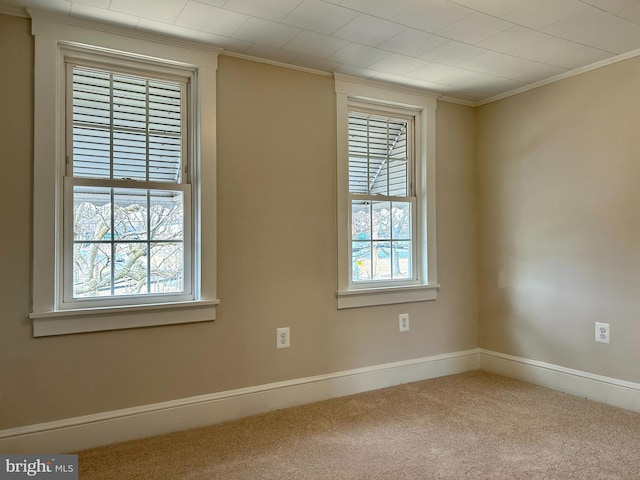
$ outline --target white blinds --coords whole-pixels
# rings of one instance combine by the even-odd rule
[[[349,117],[349,192],[368,195],[377,194],[392,196],[405,196],[409,195],[408,180],[408,154],[407,137],[409,125],[409,120],[381,117],[359,112],[350,112]]]
[[[104,179],[131,179],[141,181],[180,183],[183,145],[182,85],[177,82],[162,81],[74,66],[72,71],[73,177]]]

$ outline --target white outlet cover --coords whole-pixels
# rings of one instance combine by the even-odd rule
[[[401,332],[405,332],[409,331],[410,327],[410,322],[409,315],[410,314],[406,313],[404,314],[400,314],[399,317],[399,331]]]
[[[277,349],[290,348],[290,327],[281,327],[277,328],[276,343]]]
[[[599,343],[603,343],[608,344],[610,343],[610,324],[599,322],[595,322],[595,341]]]

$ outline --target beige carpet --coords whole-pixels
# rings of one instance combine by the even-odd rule
[[[80,452],[80,479],[243,479],[518,479],[640,479],[640,414],[608,406],[503,377],[477,371],[404,385],[279,411],[213,426]]]

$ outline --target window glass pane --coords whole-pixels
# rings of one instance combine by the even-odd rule
[[[85,177],[92,176],[96,178],[108,178],[110,174],[110,154],[111,148],[109,132],[107,131],[81,126],[77,124],[73,128],[73,154],[74,162],[73,175],[79,177]]]
[[[111,295],[111,245],[108,243],[75,243],[74,248],[73,277],[73,295],[77,298]]]
[[[354,193],[367,194],[369,190],[368,185],[368,165],[367,158],[351,155],[349,158],[349,192]]]
[[[397,160],[406,160],[408,157],[408,147],[407,143],[409,122],[402,120],[397,120],[389,119],[389,135],[390,133],[389,158]]]
[[[371,239],[371,202],[367,201],[352,201],[352,219],[351,223],[352,229],[352,240],[367,240]]]
[[[384,240],[391,239],[391,202],[373,202],[372,229],[372,238]]]
[[[387,184],[386,180],[387,176],[387,163],[386,159],[377,158],[373,157],[369,157],[369,167],[368,188],[370,194],[378,194],[387,195]]]
[[[113,177],[123,179],[127,178],[140,181],[146,181],[146,174],[147,138],[144,133],[136,133],[129,131],[113,131]]]
[[[146,81],[140,78],[125,76],[114,74],[112,82],[113,114],[113,128],[116,130],[123,130],[127,131],[136,130],[145,132],[147,124],[147,116],[146,112],[147,102]]]
[[[181,152],[181,137],[174,137],[154,135],[149,135],[149,179],[153,181],[173,182],[178,183],[180,179],[181,172],[180,168],[175,167],[180,164]]]
[[[352,244],[352,281],[364,281],[371,280],[371,266],[372,262],[371,257],[371,242],[364,241],[364,242],[354,242]]]
[[[388,191],[391,196],[408,196],[408,177],[407,160],[389,160],[389,169],[384,174],[384,180],[386,184],[388,181]]]
[[[408,240],[412,239],[412,234],[411,230],[412,222],[412,215],[411,210],[412,204],[408,202],[392,202],[392,238],[396,240]]]
[[[184,203],[183,192],[152,190],[150,194],[151,216],[150,222],[151,232],[151,238],[154,240],[182,240],[184,236]]]
[[[184,252],[184,247],[182,243],[167,243],[154,243],[151,248],[150,269],[150,288],[152,293],[162,293],[179,292],[183,290]]]
[[[395,279],[408,279],[412,277],[412,242],[408,241],[401,241],[395,242],[392,242],[392,255],[391,259],[392,277]]]
[[[121,241],[146,240],[147,236],[147,190],[119,189],[114,189],[114,240]]]
[[[75,68],[73,74],[73,122],[95,128],[100,128],[107,127],[110,123],[111,108],[110,85],[110,76],[108,72],[104,72],[93,70]]]
[[[148,280],[147,269],[148,243],[115,243],[114,274],[113,295],[132,295],[148,293],[147,284]]]
[[[76,186],[74,189],[73,233],[75,241],[94,241],[109,240],[111,236],[111,205],[110,188],[96,187],[82,187]]]
[[[73,176],[101,178],[108,178],[110,174],[111,154],[110,126],[111,122],[111,109],[110,76],[109,72],[103,72],[90,69],[81,69],[76,67],[73,71],[72,116],[73,127],[72,131],[73,139]]]
[[[180,85],[156,81],[149,81],[149,106],[150,130],[165,133],[179,134],[181,130],[181,98]]]
[[[372,266],[373,280],[385,280],[391,278],[391,242],[385,241],[386,242],[377,241],[372,242],[372,259],[373,261]]]

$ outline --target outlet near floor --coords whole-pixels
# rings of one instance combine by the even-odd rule
[[[599,343],[603,343],[610,344],[610,324],[606,323],[596,322],[595,325],[595,341]]]
[[[277,349],[288,348],[290,347],[290,327],[281,327],[277,329]]]

